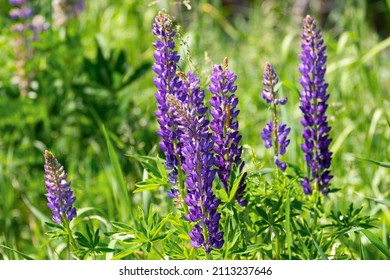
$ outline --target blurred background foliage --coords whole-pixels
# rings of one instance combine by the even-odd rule
[[[159,151],[156,131],[154,88],[152,71],[154,38],[151,32],[152,23],[158,11],[165,8],[180,27],[182,39],[178,44],[183,58],[180,67],[186,70],[196,70],[201,77],[202,86],[206,89],[213,64],[219,64],[228,56],[230,68],[237,74],[239,106],[241,112],[239,119],[248,169],[255,168],[251,163],[252,153],[266,166],[272,164],[272,156],[264,149],[259,134],[270,114],[266,104],[260,98],[262,74],[265,61],[273,64],[282,82],[282,94],[290,100],[282,112],[282,120],[292,127],[291,144],[287,153],[288,161],[301,167],[304,163],[301,151],[298,71],[302,17],[309,13],[316,19],[323,30],[328,58],[326,79],[329,84],[330,102],[329,111],[333,142],[331,148],[334,154],[332,170],[334,174],[333,187],[341,190],[327,198],[326,207],[335,211],[346,211],[351,203],[363,207],[365,214],[379,219],[377,233],[386,246],[389,240],[390,222],[390,179],[389,170],[361,159],[368,158],[383,162],[390,162],[390,113],[390,70],[388,62],[390,57],[390,1],[386,0],[312,0],[287,1],[257,0],[170,1],[112,0],[86,1],[85,10],[60,26],[53,26],[51,0],[33,0],[35,13],[44,16],[50,27],[41,33],[38,41],[30,42],[35,54],[23,67],[33,75],[29,82],[27,94],[23,95],[15,83],[15,73],[18,69],[13,41],[18,36],[10,30],[15,21],[9,18],[10,4],[5,0],[0,1],[0,243],[38,258],[46,258],[51,255],[47,251],[35,249],[46,246],[44,221],[49,221],[51,215],[46,205],[43,171],[43,150],[50,149],[67,170],[77,197],[76,207],[99,209],[100,217],[108,221],[119,219],[117,208],[117,180],[110,162],[103,130],[103,125],[115,149],[125,177],[128,190],[134,201],[147,211],[151,202],[161,208],[161,215],[167,213],[164,189],[148,194],[133,194],[134,184],[143,178],[143,168],[131,155],[156,155]],[[0,247],[0,258],[19,258],[10,251]],[[93,220],[94,210],[87,218]]]

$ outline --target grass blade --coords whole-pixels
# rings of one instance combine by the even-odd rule
[[[110,161],[113,169],[114,175],[115,180],[118,186],[118,190],[119,194],[115,193],[115,188],[114,190],[114,194],[116,197],[120,208],[122,221],[127,221],[130,214],[132,220],[133,220],[133,216],[130,198],[126,183],[123,174],[117,155],[113,147],[106,130],[104,126],[102,128],[106,140]]]
[[[1,244],[0,243],[0,247],[2,247],[11,251],[19,255],[25,259],[28,260],[34,260],[34,259],[27,255],[19,251],[14,249]]]
[[[389,259],[390,259],[390,252],[389,248],[387,248],[377,236],[370,231],[366,229],[361,230],[361,231],[370,241],[375,247],[379,250]]]
[[[360,158],[356,157],[357,159],[370,162],[382,167],[389,168],[390,168],[390,164],[388,163],[380,162],[375,160],[363,158]]]

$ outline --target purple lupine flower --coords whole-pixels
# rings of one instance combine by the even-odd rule
[[[71,18],[78,16],[85,8],[85,0],[53,0],[52,3],[52,10],[53,24],[56,26],[60,26],[64,24]]]
[[[33,31],[33,35],[31,39],[34,41],[38,41],[39,39],[39,33],[46,31],[49,27],[49,23],[46,22],[45,18],[41,15],[37,15],[33,17],[31,25],[28,27]]]
[[[29,7],[21,6],[23,7],[18,8],[14,8],[9,11],[9,12],[11,19],[17,20],[18,19],[25,19],[31,17],[34,13],[33,9]]]
[[[167,94],[171,94],[176,95],[176,93],[181,86],[176,75],[176,68],[180,57],[175,50],[175,44],[173,39],[175,35],[171,22],[165,13],[159,12],[155,19],[152,32],[157,37],[157,41],[153,45],[156,49],[154,53],[155,62],[152,68],[157,75],[154,79],[154,83],[157,89],[155,96],[157,100],[157,110],[155,114],[157,117],[160,128],[157,133],[161,138],[160,146],[166,157],[166,168],[168,171],[168,176],[171,183],[176,184],[178,172],[177,166],[179,165],[177,141],[178,137],[176,129],[177,125],[171,113],[169,112],[166,98]]]
[[[279,81],[278,77],[271,64],[267,63],[264,69],[263,77],[263,81],[262,81],[264,88],[262,92],[262,96],[265,101],[270,104],[278,104],[285,105],[287,101],[287,97],[279,99],[280,98],[276,98],[276,93],[275,88]]]
[[[301,46],[302,52],[300,55],[301,63],[298,68],[302,75],[299,81],[302,86],[300,93],[300,100],[301,104],[300,108],[303,113],[303,117],[300,122],[303,126],[302,134],[304,139],[304,144],[301,145],[309,171],[309,176],[301,182],[303,190],[305,194],[311,194],[313,190],[312,187],[313,182],[319,189],[322,194],[327,194],[329,190],[328,184],[332,177],[329,170],[331,164],[332,154],[328,149],[332,139],[329,138],[330,127],[325,113],[328,106],[327,101],[329,97],[327,90],[328,84],[324,81],[324,77],[326,70],[325,64],[327,59],[325,52],[325,48],[321,30],[317,28],[315,21],[308,15],[304,20]]]
[[[15,64],[19,67],[15,74],[15,81],[19,89],[22,96],[26,96],[29,91],[29,86],[31,81],[35,75],[33,71],[29,71],[25,68],[34,57],[34,47],[29,43],[39,40],[38,33],[45,31],[49,26],[42,15],[34,15],[34,11],[31,7],[31,0],[10,0],[9,3],[17,7],[10,10],[9,13],[11,18],[17,21],[11,28],[12,32],[15,33],[14,44],[17,60]],[[29,30],[33,31],[31,36]]]
[[[67,174],[63,167],[53,155],[52,153],[46,150],[44,154],[45,162],[45,184],[47,191],[46,196],[48,200],[48,206],[52,212],[52,219],[55,223],[59,224],[65,219],[71,221],[76,215],[76,209],[72,206],[76,199],[71,188],[70,189],[71,182],[67,180]]]
[[[242,148],[239,144],[241,139],[238,129],[239,125],[237,119],[239,112],[237,109],[238,99],[234,94],[238,87],[234,83],[237,77],[234,73],[229,70],[227,57],[222,65],[214,65],[212,74],[210,78],[211,82],[209,88],[212,94],[210,102],[212,108],[210,113],[213,118],[210,127],[213,132],[214,150],[216,158],[215,164],[217,168],[218,175],[226,191],[229,191],[229,183],[234,165],[238,166],[238,171],[242,172],[245,162],[241,160]],[[240,205],[245,206],[248,202],[243,199],[244,191],[246,186],[245,181],[246,174],[243,175],[236,194],[236,198]]]
[[[287,138],[290,131],[290,129],[285,123],[279,122],[277,114],[277,104],[284,105],[287,101],[287,97],[283,98],[276,98],[276,92],[275,88],[279,81],[278,77],[271,64],[266,63],[264,70],[263,77],[263,82],[264,88],[262,92],[262,96],[264,100],[268,103],[273,105],[273,112],[274,116],[273,121],[269,121],[264,128],[260,134],[263,140],[264,145],[267,149],[272,147],[274,143],[274,163],[278,168],[284,172],[288,165],[284,162],[280,161],[280,155],[284,155],[286,153],[286,149],[290,142]]]
[[[9,2],[11,5],[15,5],[19,6],[28,3],[26,2],[31,2],[31,0],[9,0]]]
[[[191,239],[191,243],[194,248],[204,247],[206,252],[209,254],[212,248],[221,248],[223,244],[223,232],[218,231],[221,214],[216,212],[221,200],[217,200],[213,192],[212,186],[216,172],[213,168],[215,161],[213,153],[213,142],[209,128],[209,122],[206,117],[207,109],[204,104],[204,91],[199,89],[199,78],[195,76],[191,71],[187,76],[180,75],[184,88],[188,89],[187,98],[184,102],[170,93],[166,95],[172,112],[176,118],[182,132],[180,133],[181,151],[183,158],[182,168],[186,176],[186,182],[187,194],[184,200],[189,209],[189,213],[185,215],[187,220],[197,223],[189,234]]]
[[[172,199],[177,198],[180,194],[179,190],[175,189],[176,188],[172,188],[168,191],[167,192],[168,197],[170,197]]]

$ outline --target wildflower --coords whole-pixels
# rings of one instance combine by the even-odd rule
[[[239,112],[237,109],[238,100],[234,94],[238,87],[234,83],[237,77],[234,73],[229,70],[227,57],[222,65],[214,65],[212,74],[210,78],[211,82],[209,88],[212,94],[210,103],[213,108],[210,113],[213,118],[210,127],[213,132],[214,150],[216,158],[215,164],[217,168],[218,175],[226,191],[229,191],[229,184],[233,167],[237,166],[239,172],[242,172],[245,162],[241,160],[242,149],[239,145],[241,138],[238,129],[239,125],[237,119]],[[236,198],[240,205],[244,206],[248,203],[243,199],[243,195],[245,188],[245,173],[241,180],[239,187],[236,194]]]
[[[70,19],[79,15],[85,8],[85,1],[83,0],[53,0],[52,2],[53,20],[53,24],[56,26],[60,26],[66,23]]]
[[[12,5],[22,5],[26,3],[32,1],[30,0],[9,0],[9,3]]]
[[[15,64],[19,66],[15,73],[14,80],[19,89],[22,96],[26,96],[28,93],[30,83],[34,76],[34,72],[26,70],[28,64],[34,57],[34,49],[30,42],[39,40],[39,33],[48,29],[49,25],[41,15],[34,15],[34,11],[31,7],[31,0],[10,0],[9,4],[16,6],[9,11],[10,18],[18,22],[11,26],[11,31],[16,34],[13,43],[17,60]],[[30,34],[32,30],[32,36]]]
[[[33,13],[33,9],[28,7],[23,6],[19,8],[14,8],[10,10],[9,14],[10,14],[11,19],[24,19],[28,18],[32,16],[34,12]]]
[[[209,254],[212,248],[221,248],[223,244],[223,232],[218,232],[219,222],[221,214],[216,212],[221,200],[217,200],[212,190],[212,186],[216,172],[213,168],[215,161],[213,153],[213,143],[211,135],[209,131],[209,122],[206,118],[207,109],[204,104],[204,91],[199,89],[199,78],[195,76],[191,71],[187,76],[179,76],[183,83],[183,88],[188,89],[187,96],[189,97],[183,102],[177,97],[171,94],[167,94],[167,98],[172,114],[176,117],[179,128],[182,132],[180,135],[181,151],[183,158],[182,168],[186,176],[185,186],[187,190],[187,194],[184,200],[189,209],[189,213],[185,215],[187,220],[197,223],[189,234],[191,239],[191,243],[194,248],[204,247],[206,252]]]
[[[279,81],[278,77],[271,64],[266,63],[264,70],[263,78],[263,82],[264,88],[262,92],[262,96],[265,101],[273,105],[273,121],[269,121],[266,126],[260,134],[263,140],[264,146],[268,148],[272,147],[274,142],[274,163],[280,170],[284,172],[288,165],[284,162],[280,161],[280,155],[284,155],[286,153],[286,149],[290,142],[287,138],[290,131],[290,129],[285,123],[279,122],[277,114],[277,105],[285,105],[287,102],[287,97],[283,98],[276,98],[276,90],[275,88]]]
[[[157,89],[157,93],[155,95],[157,102],[157,110],[155,114],[157,117],[160,128],[157,133],[161,138],[160,146],[166,157],[166,168],[168,171],[168,176],[171,183],[175,184],[177,180],[179,160],[177,156],[178,154],[176,126],[175,119],[169,111],[169,109],[166,98],[167,94],[175,94],[177,90],[181,86],[176,75],[176,66],[180,58],[175,50],[175,44],[173,39],[175,35],[171,22],[165,13],[161,12],[155,18],[152,32],[157,37],[157,41],[153,45],[156,49],[154,53],[155,62],[152,68],[157,75],[154,79],[154,83]]]
[[[329,181],[333,178],[329,170],[331,163],[332,153],[328,150],[332,139],[329,138],[330,127],[326,116],[327,102],[329,98],[327,91],[328,84],[324,82],[324,77],[326,70],[325,64],[327,59],[325,52],[325,48],[321,30],[317,28],[315,21],[308,15],[304,20],[301,46],[302,52],[300,55],[301,63],[298,68],[302,75],[299,81],[302,86],[300,93],[301,110],[304,115],[300,122],[303,126],[302,135],[305,141],[301,146],[307,166],[309,170],[309,176],[304,179],[301,183],[305,194],[311,194],[313,182],[323,195],[329,193]]]
[[[71,221],[76,215],[76,209],[72,206],[76,199],[71,188],[70,189],[71,181],[66,181],[67,175],[63,167],[53,155],[52,153],[46,150],[44,154],[45,162],[45,184],[47,191],[46,196],[48,200],[48,206],[52,212],[52,219],[55,223],[59,224],[66,219],[66,220]]]

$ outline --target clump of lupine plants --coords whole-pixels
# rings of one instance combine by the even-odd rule
[[[80,215],[76,217],[75,197],[63,167],[51,152],[45,151],[45,181],[48,203],[54,224],[46,223],[55,230],[48,232],[52,238],[66,238],[68,246],[68,258],[97,258],[104,253],[115,259],[335,259],[348,258],[349,244],[343,240],[351,235],[358,239],[360,233],[364,235],[384,254],[389,257],[389,253],[368,229],[373,227],[373,219],[360,215],[361,208],[355,209],[352,204],[346,213],[332,212],[327,216],[322,206],[330,192],[331,173],[330,128],[326,114],[329,96],[324,78],[326,67],[325,45],[320,31],[311,17],[307,16],[303,22],[301,63],[299,69],[301,74],[300,107],[302,114],[302,140],[289,139],[291,128],[280,120],[279,112],[289,99],[281,96],[279,79],[272,65],[266,62],[259,88],[260,95],[271,108],[272,114],[260,133],[265,148],[273,148],[273,168],[265,168],[254,155],[252,159],[244,153],[239,126],[239,89],[235,83],[238,78],[225,58],[223,62],[213,66],[207,86],[202,89],[199,75],[195,70],[183,71],[176,41],[177,33],[171,20],[165,12],[159,12],[153,24],[152,32],[156,39],[154,43],[154,80],[157,108],[155,115],[159,126],[160,148],[165,158],[136,156],[146,171],[144,180],[136,185],[135,193],[157,192],[165,187],[159,198],[162,214],[152,206],[147,209],[135,209],[128,205],[129,212],[124,214],[125,219],[109,223],[105,237],[110,240],[100,241],[99,228],[92,230],[96,223],[87,226],[84,233],[74,231]],[[287,148],[293,141],[303,142],[301,147],[307,170],[300,170],[295,163],[289,163]],[[123,193],[127,195],[119,165],[109,138],[105,132],[110,158]],[[133,203],[134,199],[128,199],[127,203]],[[291,117],[289,123],[296,121]]]

